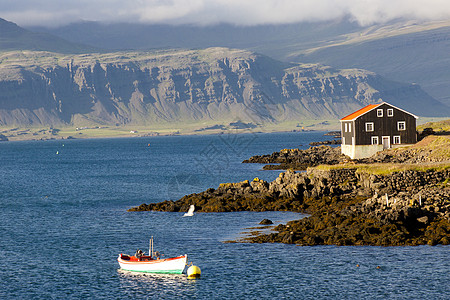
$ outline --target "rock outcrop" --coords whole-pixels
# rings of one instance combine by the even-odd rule
[[[262,168],[265,169],[276,169],[285,170],[289,169],[300,170],[305,170],[309,167],[313,167],[321,164],[332,165],[342,163],[348,161],[350,158],[342,154],[340,147],[332,147],[323,145],[318,147],[311,147],[305,150],[295,149],[284,149],[278,152],[275,152],[269,155],[259,155],[253,156],[247,160],[244,160],[243,163],[252,163],[271,164],[275,163],[278,165],[267,165]]]
[[[367,160],[365,164],[358,164],[354,161],[345,162],[346,158],[339,156],[339,149],[327,146],[313,147],[307,150],[287,149],[269,155],[253,157],[250,162],[270,163],[276,162],[302,165],[329,164],[308,168],[306,172],[296,173],[291,169],[279,175],[274,181],[268,182],[255,178],[252,182],[226,183],[222,184],[216,189],[209,189],[201,193],[186,196],[177,201],[168,201],[136,207],[129,211],[153,210],[174,211],[185,211],[193,203],[199,211],[211,212],[216,211],[292,211],[310,213],[309,217],[277,226],[274,233],[262,235],[253,235],[243,240],[247,242],[270,242],[293,243],[301,245],[392,245],[449,244],[450,228],[450,140],[448,136],[429,136],[415,145],[382,152]]]
[[[228,183],[222,184],[216,189],[209,189],[201,193],[188,195],[177,201],[168,201],[152,204],[144,204],[129,211],[137,211],[153,210],[160,211],[186,211],[191,204],[195,205],[198,212],[255,211],[294,211],[311,213],[310,217],[275,227],[276,233],[247,238],[246,242],[273,242],[294,243],[302,245],[334,244],[339,245],[391,245],[448,244],[448,237],[450,233],[450,171],[447,167],[440,170],[430,169],[426,171],[406,170],[383,175],[371,174],[352,167],[326,170],[311,168],[305,173],[296,173],[290,170],[280,174],[278,178],[271,183],[255,178],[252,182]]]

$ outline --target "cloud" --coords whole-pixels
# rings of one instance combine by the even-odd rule
[[[347,16],[363,25],[369,25],[375,23],[380,23],[399,18],[419,20],[441,20],[450,18],[450,2],[446,0],[126,0],[42,0],[38,1],[22,0],[9,0],[0,2],[0,17],[7,19],[22,25],[33,25],[56,26],[82,20],[109,22],[129,22],[175,24],[193,24],[204,25],[222,23],[228,23],[238,25],[283,24],[305,21],[321,21],[334,19]]]

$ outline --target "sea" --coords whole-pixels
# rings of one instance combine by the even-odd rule
[[[278,176],[279,171],[264,171],[260,164],[241,164],[243,160],[257,154],[268,154],[286,148],[308,148],[309,142],[326,139],[321,132],[265,133],[251,132],[244,134],[68,140],[0,142],[0,299],[370,299],[450,299],[450,246],[386,247],[352,246],[322,246],[306,247],[284,244],[226,243],[249,234],[264,219],[270,219],[276,224],[302,218],[303,214],[284,212],[195,213],[193,217],[183,217],[183,212],[127,212],[128,208],[146,203],[178,199],[187,194],[199,192],[224,182],[236,182],[257,177],[271,182]],[[120,271],[117,259],[119,253],[134,254],[137,249],[148,251],[149,239],[153,236],[156,249],[166,257],[188,254],[188,260],[201,269],[201,278],[189,279],[183,275],[154,275]]]

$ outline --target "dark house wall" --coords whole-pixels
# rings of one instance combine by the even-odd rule
[[[385,103],[374,109],[362,115],[355,120],[356,138],[356,145],[371,145],[371,136],[379,136],[379,144],[382,144],[382,136],[390,136],[390,144],[393,145],[393,136],[400,136],[400,140],[401,144],[412,144],[417,142],[416,131],[416,120],[414,116],[401,110],[395,108]],[[366,132],[366,122],[374,122],[374,132]],[[405,121],[405,130],[399,131],[397,123],[400,121]],[[383,117],[377,117],[377,109],[383,109]],[[388,118],[387,109],[393,109],[393,116]]]
[[[354,122],[352,121],[344,121],[342,122],[341,123],[341,130],[342,136],[344,139],[342,140],[344,145],[351,145],[352,143],[352,137],[356,136],[355,135],[355,131]],[[347,133],[345,130],[345,124],[349,124],[347,126]],[[351,128],[351,131],[349,131],[349,128]],[[345,144],[344,142],[345,140]]]

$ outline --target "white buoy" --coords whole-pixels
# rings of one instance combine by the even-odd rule
[[[421,195],[419,195],[419,204],[421,207],[422,204]]]
[[[191,265],[187,270],[187,274],[188,278],[196,278],[200,277],[201,273],[201,272],[200,268],[194,265]]]

